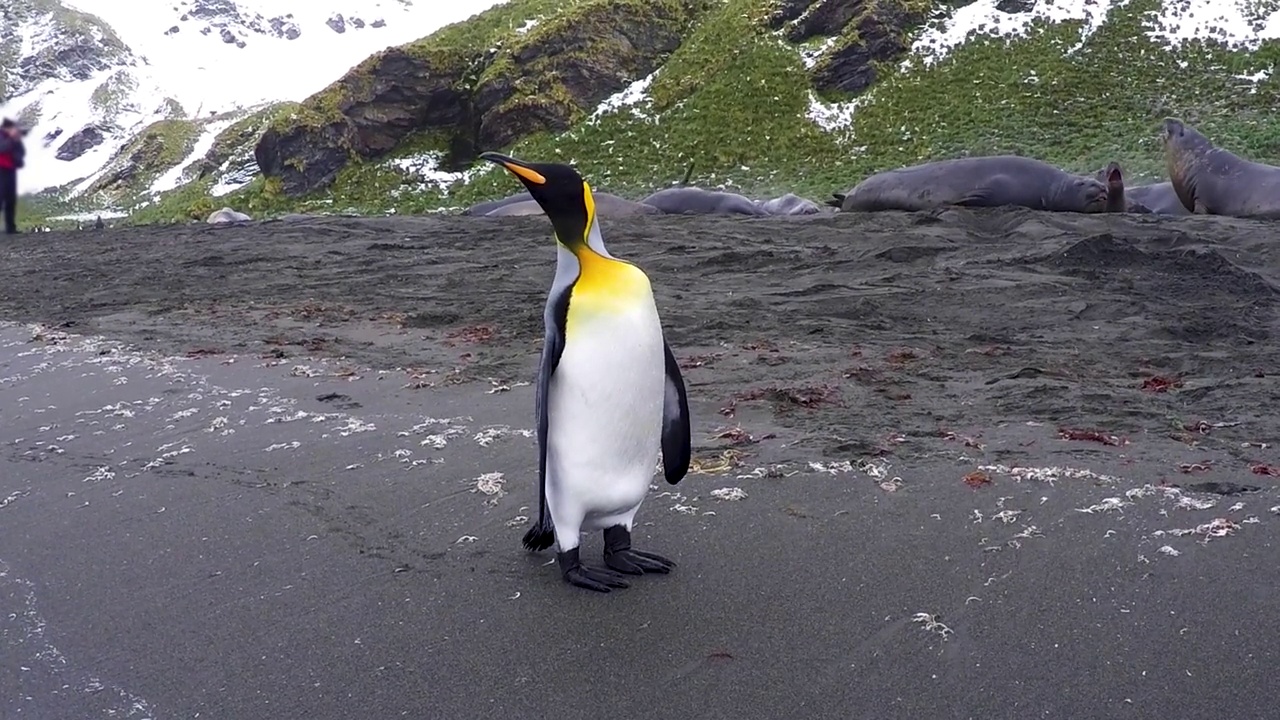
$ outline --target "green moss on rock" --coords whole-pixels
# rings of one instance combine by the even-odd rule
[[[280,178],[284,192],[298,197],[331,184],[349,163],[383,158],[416,133],[431,131],[450,133],[445,163],[454,169],[473,160],[480,149],[500,147],[534,133],[569,129],[600,101],[637,77],[651,72],[677,46],[696,16],[712,5],[712,0],[579,0],[575,2],[522,1],[490,9],[465,24],[447,27],[422,41],[386,50],[366,60],[337,82],[303,102],[291,115],[274,117],[254,153],[265,175]]]
[[[245,165],[252,161],[254,146],[274,117],[296,110],[298,103],[282,103],[267,106],[250,113],[231,124],[216,136],[205,155],[193,164],[190,171],[193,179],[201,179],[229,171],[232,165]]]
[[[200,133],[200,127],[194,121],[171,119],[158,121],[148,126],[113,158],[103,175],[89,187],[88,194],[119,200],[131,199],[142,195],[161,174],[175,167],[189,156]]]

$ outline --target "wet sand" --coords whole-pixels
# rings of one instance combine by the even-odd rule
[[[600,596],[563,585],[548,553],[526,554],[518,544],[537,498],[531,378],[541,339],[541,309],[554,261],[545,218],[324,219],[20,236],[0,249],[0,429],[0,717],[120,717],[762,717],[955,718],[1260,716],[1270,704],[1272,671],[1280,660],[1272,616],[1280,510],[1275,377],[1280,228],[1251,221],[952,210],[938,213],[752,219],[636,218],[603,227],[612,251],[650,272],[671,344],[684,365],[694,416],[695,471],[674,489],[658,479],[640,515],[636,543],[680,562],[672,576],[639,578],[626,590]],[[600,538],[589,537],[583,552],[598,558]]]

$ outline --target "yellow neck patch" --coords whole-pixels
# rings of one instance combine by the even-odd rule
[[[571,315],[581,319],[632,311],[640,303],[653,301],[650,281],[641,269],[627,262],[599,254],[586,242],[596,221],[595,205],[589,188],[584,182],[584,194],[588,220],[585,235],[581,243],[565,244],[573,253],[579,262],[579,275],[573,287],[569,311]]]

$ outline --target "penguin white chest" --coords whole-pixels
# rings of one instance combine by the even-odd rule
[[[565,346],[549,387],[548,421],[549,501],[566,515],[583,517],[583,530],[606,527],[621,520],[628,522],[646,495],[655,469],[660,445],[665,387],[665,370],[662,328],[651,296],[641,301],[599,312],[570,312]]]

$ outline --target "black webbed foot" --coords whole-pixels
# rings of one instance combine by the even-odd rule
[[[601,568],[593,568],[583,565],[580,561],[578,548],[574,548],[568,551],[559,553],[557,558],[564,580],[575,586],[606,593],[614,589],[621,589],[629,587],[628,583],[617,573]]]
[[[624,526],[615,526],[604,530],[605,547],[604,559],[607,566],[617,572],[633,575],[649,573],[667,574],[677,566],[674,562],[659,555],[632,549],[630,533]]]

